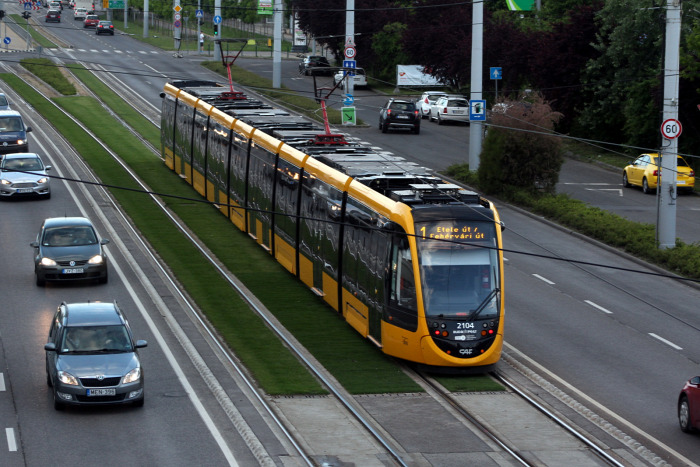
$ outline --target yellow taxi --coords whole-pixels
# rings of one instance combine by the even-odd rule
[[[660,170],[660,158],[658,153],[651,153],[649,154],[643,154],[638,157],[629,165],[624,168],[623,175],[623,187],[638,186],[642,187],[643,193],[651,193],[655,191],[658,185],[658,181]],[[678,191],[683,190],[693,191],[695,182],[694,171],[680,154],[677,158],[677,170],[676,183]]]

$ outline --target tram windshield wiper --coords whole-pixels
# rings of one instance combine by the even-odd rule
[[[500,292],[500,288],[494,288],[489,294],[473,312],[469,315],[467,319],[470,320],[475,319],[483,310],[490,301],[494,298],[496,294]]]

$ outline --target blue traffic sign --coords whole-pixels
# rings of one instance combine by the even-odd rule
[[[222,22],[222,17],[219,15],[215,15],[213,19],[213,23],[218,25],[219,24]]]
[[[470,121],[486,121],[486,115],[485,111],[486,101],[484,100],[470,100],[469,103],[470,112],[469,117]]]
[[[32,10],[32,3],[30,2],[25,2],[24,5],[24,10]]]
[[[11,42],[11,38],[8,36],[4,38],[3,42],[6,44],[10,44]]]
[[[498,80],[502,79],[502,71],[501,67],[490,67],[490,76],[492,80]]]
[[[356,67],[356,61],[354,60],[344,60],[343,63],[343,67],[346,68],[350,68],[355,69]],[[355,72],[353,71],[348,71],[347,74],[349,76],[355,76]]]
[[[195,13],[196,18],[203,18],[203,10],[199,9],[197,9]]]
[[[354,98],[352,94],[344,94],[343,104],[346,106],[349,106],[353,104],[354,102]]]

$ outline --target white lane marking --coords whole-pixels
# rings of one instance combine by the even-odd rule
[[[584,302],[601,311],[608,314],[612,314],[612,312],[600,306],[589,300],[584,300]]]
[[[17,451],[17,445],[13,428],[6,428],[6,435],[8,447],[8,450],[11,452]]]
[[[590,191],[612,191],[617,192],[620,197],[624,196],[623,195],[623,190],[621,189],[614,189],[590,188],[585,188],[585,190]]]
[[[649,333],[650,336],[668,345],[677,350],[682,350],[682,347],[678,346],[675,344],[653,333]]]
[[[0,392],[6,390],[6,387],[4,377],[4,373],[0,373]]]
[[[555,283],[537,274],[533,274],[533,276],[549,284],[550,285],[555,285]]]

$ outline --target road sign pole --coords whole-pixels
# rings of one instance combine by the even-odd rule
[[[346,45],[349,38],[353,45],[355,32],[354,24],[355,0],[346,0]],[[354,79],[348,79],[347,82],[346,92],[351,95],[355,94],[354,93]],[[346,59],[356,59],[354,45],[353,46],[353,56],[349,58],[346,54]],[[356,122],[353,120],[350,124],[354,124]],[[348,48],[346,46],[346,51]]]
[[[667,249],[675,247],[676,239],[676,205],[677,189],[676,184],[677,162],[677,138],[668,139],[664,136],[662,143],[661,171],[657,190],[658,204],[657,238],[659,249]],[[668,0],[666,14],[665,65],[663,118],[664,122],[671,120],[677,121],[678,111],[679,63],[681,12],[680,1],[676,2]]]

